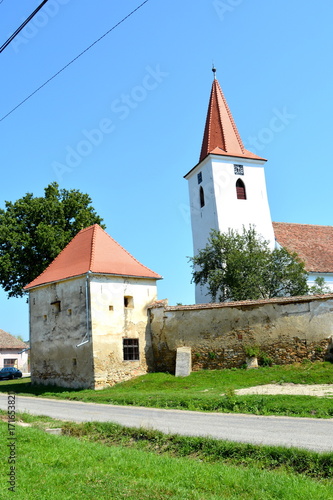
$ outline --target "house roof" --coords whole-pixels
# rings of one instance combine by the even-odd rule
[[[161,279],[161,276],[151,270],[142,264],[137,260],[121,246],[97,224],[96,224],[80,231],[42,273],[30,283],[24,287],[26,290],[41,285],[66,279],[84,274],[90,271],[94,273],[144,278]]]
[[[0,348],[5,349],[23,349],[27,347],[27,345],[22,341],[1,329],[0,330]]]
[[[217,79],[214,79],[212,86],[208,108],[206,121],[200,157],[200,162],[209,154],[232,156],[253,159],[266,160],[245,149],[226,100]]]
[[[296,252],[300,258],[305,263],[305,267],[308,272],[329,273],[333,273],[333,226],[325,226],[291,223],[283,223],[273,222],[274,231],[277,242],[291,252]]]

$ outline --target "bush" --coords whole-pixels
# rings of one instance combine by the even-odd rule
[[[244,350],[247,357],[258,357],[260,354],[261,353],[260,348],[258,345],[252,345],[254,346],[249,345],[248,346],[244,346]]]

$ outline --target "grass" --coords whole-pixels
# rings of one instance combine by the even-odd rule
[[[145,375],[100,391],[88,390],[72,390],[51,386],[34,386],[27,379],[0,383],[0,392],[13,392],[17,394],[109,404],[127,405],[200,411],[212,411],[274,415],[325,418],[333,418],[333,408],[332,399],[328,397],[322,398],[312,396],[258,395],[236,396],[234,390],[269,383],[281,384],[285,383],[316,384],[333,384],[333,364],[326,362],[309,362],[281,366],[261,367],[255,370],[231,369],[194,372],[186,378],[178,378],[166,373],[153,373]]]
[[[251,499],[265,500],[277,498],[285,500],[300,500],[305,498],[328,500],[333,497],[333,486],[329,480],[315,480],[304,475],[304,470],[309,470],[310,463],[315,476],[315,468],[332,472],[332,455],[319,455],[299,450],[289,450],[273,449],[231,444],[202,438],[182,438],[178,436],[165,436],[161,433],[122,428],[113,424],[90,424],[65,424],[65,433],[81,438],[50,435],[37,428],[24,428],[16,426],[16,494],[25,500],[46,500],[96,499],[160,500],[167,499],[184,500]],[[13,492],[7,491],[6,479],[1,485],[1,498],[5,500],[13,498]],[[0,462],[1,476],[6,478],[9,466],[6,459]],[[2,442],[7,439],[7,424],[0,423]],[[291,466],[292,462],[302,464],[295,473]],[[272,465],[284,463],[284,469]],[[28,417],[38,424],[38,417]],[[39,425],[47,425],[44,419]]]

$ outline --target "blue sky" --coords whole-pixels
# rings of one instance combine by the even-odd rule
[[[328,155],[332,132],[333,45],[332,30],[333,4],[328,0],[317,3],[307,0],[269,2],[265,0],[201,0],[165,1],[149,0],[146,4],[17,109],[0,122],[2,181],[0,185],[0,207],[7,200],[14,201],[30,191],[39,197],[50,182],[57,181],[62,188],[80,190],[89,194],[96,210],[104,219],[108,233],[144,264],[165,277],[158,284],[159,298],[169,298],[169,304],[194,302],[194,289],[187,257],[192,255],[192,245],[187,186],[183,177],[198,161],[212,78],[211,65],[215,64],[218,77],[246,147],[267,159],[266,178],[272,217],[274,221],[332,225],[331,190],[333,171]],[[41,12],[0,56],[1,80],[0,119],[139,5],[142,1],[82,0],[49,0]],[[0,292],[0,329],[28,338],[28,308],[25,299],[7,299],[5,292]],[[4,42],[42,0],[3,0],[0,5],[0,42]]]

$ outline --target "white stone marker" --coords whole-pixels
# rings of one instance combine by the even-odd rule
[[[192,371],[191,354],[191,348],[189,347],[179,347],[178,349],[177,347],[176,362],[176,369],[175,376],[178,377],[184,377],[190,375],[191,371]]]

